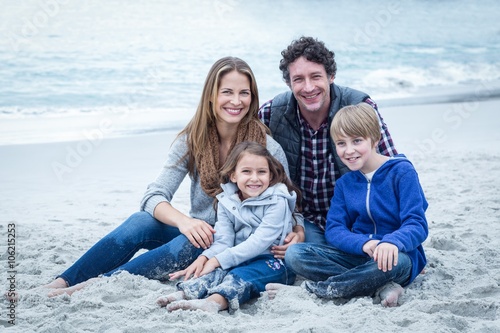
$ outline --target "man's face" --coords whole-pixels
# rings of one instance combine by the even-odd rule
[[[295,97],[299,104],[300,111],[303,113],[308,112],[318,112],[327,114],[330,103],[330,85],[335,78],[331,75],[327,75],[326,71],[323,65],[308,60],[302,56],[289,65],[290,79],[290,87]]]

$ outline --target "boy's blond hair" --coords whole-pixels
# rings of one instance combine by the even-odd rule
[[[374,146],[378,145],[381,137],[381,129],[376,112],[369,104],[363,102],[358,104],[346,106],[339,110],[336,114],[332,122],[330,129],[330,133],[334,141],[336,141],[341,137],[362,137],[366,139],[371,139],[373,147]]]

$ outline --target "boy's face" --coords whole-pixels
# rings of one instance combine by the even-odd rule
[[[359,170],[365,174],[374,171],[378,166],[376,163],[376,149],[370,138],[343,136],[339,136],[334,139],[337,153],[345,165],[352,171]]]

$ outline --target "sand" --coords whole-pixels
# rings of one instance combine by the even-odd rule
[[[21,294],[20,301],[13,306],[3,298],[0,302],[0,332],[311,332],[500,332],[500,133],[500,120],[496,113],[500,103],[497,98],[449,103],[397,106],[381,105],[381,111],[399,150],[414,161],[430,206],[427,213],[430,233],[424,245],[428,259],[426,273],[419,276],[400,299],[401,305],[395,308],[384,308],[369,297],[362,297],[342,302],[325,301],[309,295],[299,287],[284,291],[271,301],[264,294],[232,315],[225,312],[213,314],[196,311],[180,311],[169,313],[155,304],[157,297],[175,290],[173,282],[163,283],[126,273],[104,279],[72,295],[50,298],[32,289],[48,282],[79,258],[87,249],[137,209],[146,186],[159,172],[169,147],[176,133],[168,132],[114,139],[96,136],[85,141],[23,145],[0,146],[0,195],[1,203],[0,238],[1,286],[6,290],[13,288]],[[188,187],[182,185],[175,198],[175,207],[188,212]],[[9,256],[8,242],[13,243],[15,230],[15,257]]]

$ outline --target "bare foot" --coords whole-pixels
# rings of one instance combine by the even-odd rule
[[[173,302],[178,301],[185,299],[185,295],[183,291],[178,291],[173,293],[172,293],[164,297],[159,297],[156,302],[156,303],[162,307],[164,307]]]
[[[46,295],[51,298],[65,294],[70,295],[70,296],[75,292],[83,288],[84,287],[84,283],[83,282],[81,287],[80,284],[75,285],[75,286],[64,288],[58,288],[51,291]]]
[[[66,294],[70,296],[75,292],[80,290],[89,284],[94,282],[98,280],[100,278],[93,278],[75,285],[70,287],[61,287],[53,289],[53,290],[46,295],[49,297],[55,297],[61,295]]]
[[[404,290],[399,284],[392,282],[390,282],[381,288],[378,293],[381,300],[381,305],[385,307],[396,307],[398,304],[399,297],[404,294]]]
[[[9,302],[14,303],[18,301],[19,299],[19,293],[16,291],[6,291],[4,294],[5,297]]]
[[[290,287],[292,287],[287,285],[278,283],[268,283],[267,285],[266,283],[265,289],[268,295],[268,298],[271,300],[275,298],[279,290],[281,290],[281,289]]]
[[[216,302],[205,299],[201,300],[182,300],[176,301],[167,305],[167,310],[170,312],[177,310],[200,310],[208,312],[217,313],[221,310],[221,305]]]
[[[68,288],[69,287],[67,283],[64,279],[60,278],[57,278],[50,283],[43,286],[41,287],[52,289]]]
[[[31,289],[29,292],[41,292],[45,293],[46,289],[54,289],[67,288],[68,286],[65,280],[61,278],[57,278],[48,284]],[[8,291],[4,293],[4,295],[8,301],[15,302],[19,301],[20,297],[19,293],[16,291]]]

